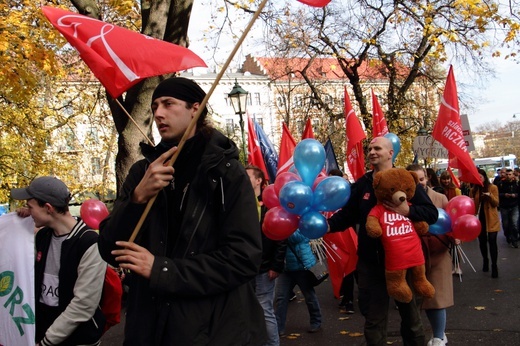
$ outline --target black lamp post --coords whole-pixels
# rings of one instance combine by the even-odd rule
[[[235,113],[239,115],[239,123],[241,131],[242,143],[242,147],[244,158],[244,164],[247,160],[247,155],[245,139],[244,127],[243,114],[246,113],[247,102],[247,98],[249,93],[246,91],[238,84],[237,79],[235,79],[235,84],[228,96],[234,109]]]

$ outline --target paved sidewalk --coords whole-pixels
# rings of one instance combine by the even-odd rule
[[[477,271],[474,273],[468,263],[462,263],[463,274],[461,283],[458,276],[454,276],[455,306],[447,309],[447,337],[451,346],[460,345],[468,346],[477,345],[511,346],[520,344],[520,249],[509,248],[501,231],[498,238],[499,254],[499,279],[492,279],[490,273],[482,273],[482,261],[478,246],[478,240],[463,244],[462,248]],[[298,299],[290,303],[286,329],[288,337],[282,338],[281,346],[340,345],[365,345],[363,334],[363,319],[356,304],[356,314],[348,315],[339,313],[337,306],[338,302],[333,296],[330,282],[326,281],[317,288],[323,316],[322,332],[314,334],[307,333],[309,317],[301,293],[298,293]],[[390,313],[388,345],[403,345],[399,333],[400,320],[398,311],[392,309]],[[102,340],[104,346],[113,346],[122,345],[123,324],[121,324],[108,331]],[[431,336],[431,331],[426,317],[423,312],[423,320],[428,341]]]

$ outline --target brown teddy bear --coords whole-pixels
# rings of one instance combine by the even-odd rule
[[[366,227],[368,235],[373,238],[380,237],[385,251],[385,271],[388,295],[398,301],[406,303],[412,301],[412,292],[406,281],[407,268],[412,270],[412,284],[418,294],[428,298],[434,297],[435,289],[425,277],[425,261],[419,236],[425,234],[428,230],[428,224],[424,222],[413,222],[405,216],[385,208],[383,204],[385,200],[392,200],[395,204],[406,203],[414,196],[418,180],[417,174],[398,167],[375,173],[373,185],[378,203],[371,211],[367,218]]]

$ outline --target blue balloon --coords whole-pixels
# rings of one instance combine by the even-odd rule
[[[438,209],[438,219],[435,224],[430,225],[429,228],[429,233],[437,235],[441,235],[447,233],[451,231],[451,219],[447,212],[444,209],[440,208],[436,208]]]
[[[280,201],[281,206],[288,212],[293,214],[300,215],[306,212],[310,207],[312,200],[313,193],[311,188],[302,182],[298,181],[290,181],[283,186],[280,191],[278,196]]]
[[[387,133],[384,137],[390,140],[392,144],[393,150],[392,162],[394,163],[397,155],[400,153],[401,147],[400,138],[399,140],[398,136],[393,133]]]
[[[311,206],[312,209],[319,211],[334,211],[344,206],[350,197],[351,191],[350,184],[343,178],[338,176],[330,176],[321,181],[316,187],[313,194],[313,200]]]
[[[312,186],[317,176],[324,167],[326,154],[323,145],[316,140],[312,139],[303,139],[296,147],[293,154],[294,163],[299,175],[304,183],[309,186]]]
[[[320,213],[316,211],[311,210],[302,215],[301,216],[299,222],[299,229],[301,233],[305,236],[310,239],[317,239],[322,237],[326,234],[328,227],[327,221],[325,217]]]

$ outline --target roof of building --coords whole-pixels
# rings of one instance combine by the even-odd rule
[[[307,68],[306,73],[309,78],[314,79],[339,80],[345,80],[347,77],[339,65],[338,60],[334,58],[316,58],[312,60],[308,58],[258,57],[247,55],[244,63],[242,67],[242,72],[249,72],[252,74],[265,75],[274,80],[303,79],[301,72]],[[374,60],[375,61],[364,62],[357,68],[360,79],[373,81],[382,80],[387,81],[389,77],[386,74],[386,69],[382,63]]]

